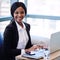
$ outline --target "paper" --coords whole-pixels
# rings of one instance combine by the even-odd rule
[[[40,58],[44,58],[45,55],[45,50],[44,49],[36,50],[31,52],[32,55],[27,54],[26,53],[22,55],[23,57],[34,58],[34,59],[40,59]],[[49,51],[47,50],[47,51]],[[48,53],[49,53],[49,52]]]

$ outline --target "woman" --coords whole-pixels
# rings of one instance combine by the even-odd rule
[[[29,52],[34,50],[38,48],[40,48],[40,47],[36,45],[37,46],[32,46],[31,41],[30,34],[29,33],[30,29],[30,25],[27,23],[23,22],[23,18],[26,16],[27,12],[26,5],[25,7],[24,3],[20,2],[16,2],[12,4],[11,9],[11,14],[13,18],[10,23],[6,28],[4,32],[4,47],[5,59],[8,60],[15,60],[15,56],[22,54],[26,52]]]

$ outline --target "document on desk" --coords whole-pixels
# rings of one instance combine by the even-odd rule
[[[21,56],[26,57],[36,59],[44,58],[45,54],[44,55],[45,50],[43,49],[39,49],[41,50],[32,51],[31,54],[27,53],[26,53]]]

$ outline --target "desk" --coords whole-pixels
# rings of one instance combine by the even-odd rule
[[[50,54],[50,59],[47,60],[53,60],[58,57],[60,56],[60,50],[59,50],[55,52]],[[18,55],[17,57],[16,55],[16,60],[35,60],[33,59],[25,58],[20,55]],[[38,59],[41,60],[45,60],[43,59]]]
[[[60,56],[60,50],[57,51],[50,54],[50,60],[54,60],[56,58]]]
[[[31,59],[23,57],[21,55],[17,55],[19,56],[16,56],[16,60],[34,60],[36,59]],[[41,60],[45,60],[43,59],[38,59]]]

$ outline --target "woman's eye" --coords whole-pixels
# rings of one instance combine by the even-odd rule
[[[15,14],[18,14],[18,12],[15,12]]]
[[[24,14],[23,10],[21,13],[22,14]]]
[[[15,14],[24,14],[24,11],[20,11],[22,12],[15,12]]]

